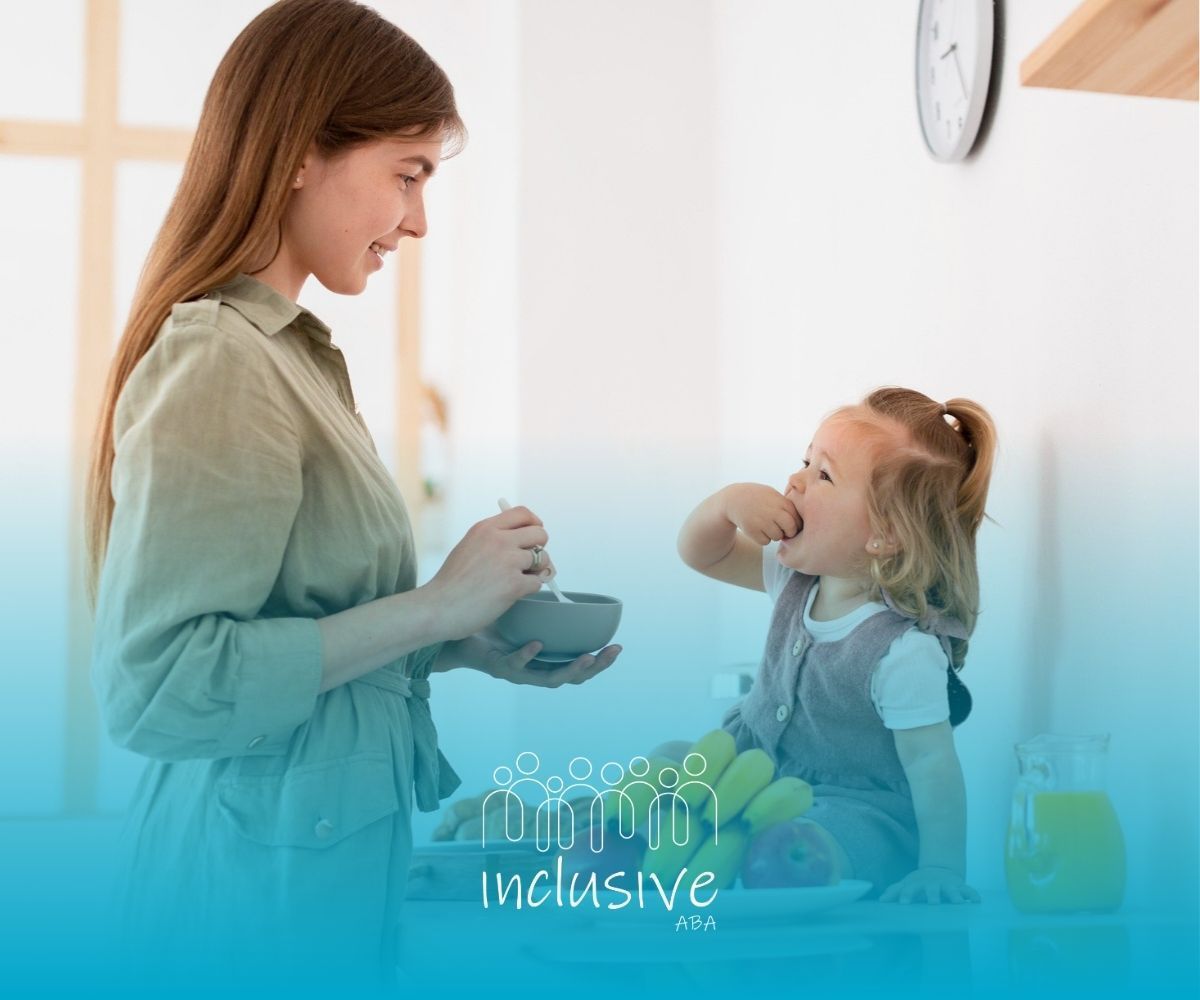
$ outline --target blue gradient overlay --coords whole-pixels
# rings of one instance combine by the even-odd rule
[[[1194,824],[1195,613],[1172,620],[1169,634],[1155,636],[1154,667],[1183,704],[1161,704],[1149,687],[1134,687],[1124,717],[1098,721],[1113,732],[1109,787],[1125,830],[1129,876],[1123,907],[1106,914],[1028,915],[1014,910],[1003,887],[1002,851],[1013,779],[1011,745],[1043,727],[1038,707],[1023,715],[1028,684],[997,696],[989,677],[1012,674],[1010,636],[1028,605],[1005,605],[1007,567],[999,557],[983,573],[995,596],[980,626],[966,678],[976,695],[976,713],[957,736],[972,802],[989,804],[972,811],[969,878],[985,897],[980,906],[896,906],[862,901],[786,922],[724,917],[714,903],[715,929],[678,929],[678,917],[700,912],[689,904],[651,920],[631,910],[600,914],[554,905],[483,908],[480,901],[408,901],[403,918],[397,984],[379,988],[387,995],[549,994],[581,996],[834,995],[1075,996],[1194,995],[1198,986]],[[263,954],[291,949],[283,964],[240,970],[231,982],[204,930],[205,915],[158,912],[149,898],[141,915],[190,951],[186,969],[122,944],[115,898],[120,888],[116,858],[137,833],[112,814],[63,818],[62,689],[45,678],[63,670],[65,613],[52,597],[62,577],[29,565],[19,588],[9,581],[10,635],[5,742],[5,793],[26,819],[4,821],[0,846],[0,978],[8,995],[370,995],[375,981],[337,959],[362,949],[336,917],[347,900],[313,900],[311,913],[292,916],[311,933],[290,942],[248,917],[239,927],[251,952],[261,932]],[[618,639],[626,650],[610,674],[578,689],[513,689],[513,712],[493,716],[494,682],[478,676],[434,676],[433,714],[443,732],[443,749],[465,779],[459,795],[487,791],[490,772],[528,749],[559,770],[576,754],[623,761],[666,739],[693,738],[718,725],[723,707],[709,694],[708,676],[756,657],[766,630],[767,607],[751,594],[697,611],[710,590],[661,551],[652,572],[630,581],[620,558],[596,556],[593,578],[575,585],[624,597],[626,609]],[[1052,728],[1097,727],[1097,719],[1060,708],[1043,713]],[[1097,676],[1114,677],[1127,663],[1105,663],[1104,643],[1084,651]],[[1177,747],[1173,765],[1149,771],[1144,762],[1165,741]],[[414,814],[415,843],[426,843],[437,816]],[[1156,718],[1192,718],[1191,730],[1161,733]],[[1090,604],[1056,609],[1059,620],[1091,614]],[[1195,595],[1191,567],[1175,593]]]

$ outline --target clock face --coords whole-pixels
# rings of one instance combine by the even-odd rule
[[[920,0],[916,51],[916,87],[919,116],[925,141],[932,155],[939,161],[962,160],[974,143],[986,104],[991,65],[994,19],[993,0]]]

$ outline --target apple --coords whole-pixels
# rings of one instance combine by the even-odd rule
[[[838,855],[830,834],[812,821],[798,818],[772,826],[760,833],[750,844],[741,871],[743,886],[749,889],[766,888],[788,888],[833,885],[840,880]]]
[[[638,835],[626,839],[618,833],[614,822],[604,830],[603,847],[598,852],[592,849],[592,830],[586,827],[575,831],[575,838],[571,847],[562,851],[564,880],[568,880],[572,874],[579,874],[581,883],[595,873],[599,887],[603,888],[606,877],[624,872],[624,877],[613,880],[611,884],[629,888],[634,884],[636,875],[641,869],[646,842]],[[596,838],[598,842],[601,834],[597,829]]]

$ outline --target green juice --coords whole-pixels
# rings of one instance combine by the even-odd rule
[[[1015,906],[1025,912],[1110,911],[1121,905],[1125,882],[1125,847],[1120,825],[1107,794],[1101,791],[1035,791],[1015,807],[1006,849],[1006,872],[1009,894]]]

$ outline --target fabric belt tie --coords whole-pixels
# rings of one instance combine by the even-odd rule
[[[407,699],[413,730],[415,799],[421,812],[436,812],[440,807],[440,800],[450,796],[461,784],[461,780],[438,747],[436,730],[429,706],[430,684],[427,678],[410,678],[395,670],[381,668],[355,679],[354,683],[360,683],[393,693]]]

